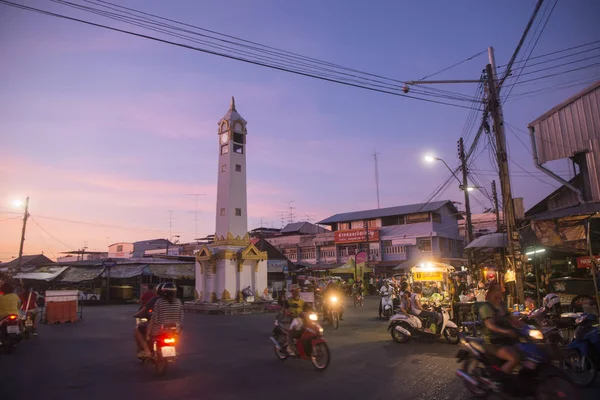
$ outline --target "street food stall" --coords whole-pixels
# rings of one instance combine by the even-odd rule
[[[430,261],[421,263],[411,268],[410,280],[411,286],[420,285],[422,289],[422,295],[424,300],[431,299],[436,299],[437,301],[450,302],[450,290],[448,283],[450,276],[450,274],[454,272],[455,268],[449,264],[438,262],[434,262]]]

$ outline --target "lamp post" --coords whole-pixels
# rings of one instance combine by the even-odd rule
[[[453,177],[458,181],[460,190],[463,190],[465,199],[466,225],[467,242],[472,242],[474,238],[473,233],[472,220],[471,213],[469,192],[475,189],[472,187],[468,186],[464,152],[464,150],[461,145],[460,150],[463,173],[463,177],[462,182],[455,173],[442,158],[436,157],[432,155],[427,155],[424,157],[425,161],[432,163],[436,161],[442,162],[446,168],[450,171]],[[468,265],[470,269],[472,266],[472,261],[469,253],[468,255]],[[462,144],[461,140],[460,144]]]

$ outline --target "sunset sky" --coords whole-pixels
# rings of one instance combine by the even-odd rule
[[[264,226],[282,227],[280,215],[292,200],[296,219],[317,221],[336,213],[376,207],[373,150],[379,153],[381,207],[423,202],[449,174],[442,164],[424,165],[422,154],[435,153],[453,166],[457,164],[456,145],[470,110],[377,93],[282,72],[9,7],[0,3],[0,110],[0,261],[8,261],[18,253],[22,211],[12,206],[12,200],[31,196],[25,255],[42,252],[53,258],[61,252],[81,248],[106,251],[108,243],[169,237],[170,214],[173,234],[188,242],[195,237],[195,192],[198,196],[198,236],[214,233],[218,147],[217,122],[228,111],[231,95],[235,96],[237,109],[248,122],[247,155],[249,229]],[[349,67],[402,80],[417,80],[494,46],[498,65],[506,64],[515,49],[536,1],[386,1],[172,0],[123,0],[118,3],[140,10]],[[504,109],[506,121],[522,131],[507,131],[511,159],[534,176],[512,164],[514,195],[523,198],[528,209],[558,186],[535,170],[529,148],[526,124],[600,77],[600,66],[516,86]],[[595,0],[559,1],[535,49],[533,56],[600,40],[600,2]],[[154,35],[161,35],[43,0],[13,0],[18,3]],[[485,53],[430,79],[478,79],[488,61]],[[486,149],[474,164],[487,185],[495,177]],[[476,84],[435,86],[473,97]],[[491,205],[483,195],[474,193],[473,209],[478,212]],[[463,195],[455,184],[442,197],[462,202]],[[569,178],[566,161],[551,166]],[[529,69],[534,70],[561,63],[557,61]],[[600,56],[600,50],[579,57]],[[570,65],[546,73],[568,70]],[[527,77],[544,76],[545,71]]]

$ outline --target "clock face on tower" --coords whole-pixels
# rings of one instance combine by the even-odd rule
[[[229,136],[227,132],[221,134],[221,144],[226,144],[229,140]]]

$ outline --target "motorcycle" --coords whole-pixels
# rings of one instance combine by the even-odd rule
[[[514,396],[533,396],[537,399],[559,398],[570,399],[579,399],[579,393],[566,374],[552,363],[552,358],[550,354],[542,343],[544,339],[542,332],[528,325],[517,331],[519,341],[515,346],[516,350],[520,353],[522,361],[521,368],[516,376],[511,376],[507,382],[501,384],[500,380],[503,375],[499,368],[506,362],[487,352],[483,346],[484,339],[460,335],[460,350],[456,353],[457,363],[463,363],[462,368],[456,370],[457,376],[463,379],[466,388],[476,397],[486,397],[492,393],[496,393]]]
[[[326,299],[327,303],[325,317],[329,324],[333,325],[334,329],[338,329],[340,320],[340,310],[341,304],[340,300],[337,296],[333,295]]]
[[[179,340],[179,336],[180,328],[178,324],[166,324],[161,327],[160,334],[151,338],[148,344],[151,352],[151,358],[142,357],[144,358],[138,357],[142,365],[147,361],[149,361],[153,364],[157,375],[165,375],[168,365],[173,363],[176,361],[178,354],[176,346]],[[148,322],[148,318],[136,318],[136,325],[144,324]]]
[[[545,308],[541,307],[533,311],[528,315],[519,313],[516,318],[529,325],[534,325],[541,331],[544,336],[545,343],[559,348],[563,348],[567,346],[568,342],[568,337],[564,338],[563,330],[568,329],[574,329],[576,324],[575,322],[579,315],[575,313],[564,313],[560,315],[560,317],[553,318]]]
[[[458,344],[459,340],[459,331],[457,325],[451,320],[447,311],[442,306],[438,306],[433,309],[442,317],[440,322],[436,325],[435,332],[426,330],[423,320],[417,316],[404,313],[400,311],[391,318],[388,327],[391,332],[392,339],[397,343],[406,343],[412,338],[417,338],[421,337],[425,338],[436,339],[442,336],[451,344]]]
[[[381,303],[382,313],[385,318],[389,319],[394,313],[393,292],[391,291],[387,294],[381,294]]]
[[[0,322],[0,351],[7,353],[11,353],[18,344],[22,339],[23,337],[20,318],[17,314],[11,314],[4,317]]]
[[[289,357],[297,357],[304,360],[310,360],[314,368],[320,371],[326,370],[330,362],[330,352],[327,344],[323,336],[323,329],[317,322],[318,318],[316,313],[309,313],[304,326],[299,333],[299,337],[294,338],[292,346],[295,350],[295,354],[291,354],[286,350],[287,346],[287,336],[288,330],[276,319],[274,325],[275,325],[270,339],[274,346],[276,356],[283,362]]]
[[[355,290],[353,294],[353,299],[354,307],[356,308],[365,306],[364,305],[364,296],[362,292],[358,291]]]
[[[589,313],[585,313],[578,318],[576,322],[578,326],[575,331],[575,338],[567,347],[568,351],[565,356],[562,362],[562,367],[576,384],[583,386],[590,386],[595,382],[600,364],[600,334],[597,326],[593,326],[599,321],[597,316]]]

